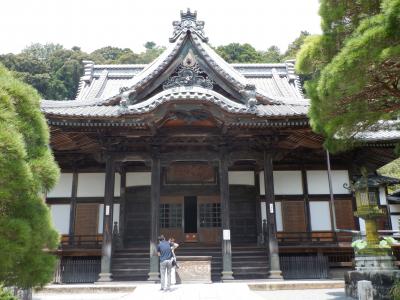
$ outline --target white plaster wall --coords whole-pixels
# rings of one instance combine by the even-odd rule
[[[104,204],[100,204],[99,207],[99,212],[98,229],[98,233],[101,234],[103,233],[103,225],[104,215],[103,217],[104,211]],[[113,225],[114,223],[114,222],[118,222],[119,225],[120,211],[120,205],[121,204],[117,203],[113,205]]]
[[[281,203],[282,202],[275,202],[275,211],[276,223],[277,231],[283,231],[282,211]]]
[[[274,191],[275,195],[294,195],[299,194],[300,196],[303,192],[301,176],[301,171],[292,170],[294,171],[273,171],[274,185]],[[265,195],[264,177],[264,173],[262,170],[260,173],[260,195]]]
[[[274,189],[275,195],[299,195],[303,194],[302,179],[301,171],[273,171],[274,185]]]
[[[358,217],[359,221],[359,224],[361,233],[364,234],[366,233],[366,228],[365,221],[363,219],[359,218]]]
[[[331,224],[330,211],[330,206],[328,201],[310,201],[310,209],[311,227],[312,231],[324,231],[331,230],[332,228]]]
[[[381,186],[380,188],[379,186],[379,196],[380,204],[383,205],[387,205],[386,192],[386,188]]]
[[[103,197],[105,192],[105,173],[79,173],[78,178],[78,186],[77,197]],[[114,182],[114,196],[119,198],[120,194],[121,176],[116,171]]]
[[[391,218],[392,230],[400,230],[399,224],[400,216],[400,215],[391,215]]]
[[[390,212],[392,213],[396,213],[400,212],[400,204],[390,204]]]
[[[105,188],[105,173],[79,173],[78,178],[78,183],[77,196],[80,197],[102,197],[104,196]]]
[[[61,173],[60,178],[56,185],[52,190],[47,193],[47,197],[71,197],[72,192],[72,188],[73,174],[71,173]]]
[[[306,172],[307,176],[308,194],[330,194],[329,190],[328,173],[326,170],[310,170]],[[332,188],[334,194],[348,194],[351,192],[342,186],[344,183],[349,184],[349,178],[347,170],[332,170]]]
[[[262,225],[263,220],[267,220],[266,207],[266,202],[262,202],[260,203],[261,207],[261,223]]]
[[[69,233],[70,213],[70,205],[68,204],[55,204],[50,206],[50,209],[52,221],[53,224],[55,229],[61,234],[67,234]]]
[[[119,197],[120,195],[121,182],[121,178],[120,174],[116,172],[115,175],[114,193],[115,198],[116,197]]]
[[[126,174],[126,186],[146,186],[151,185],[151,172],[130,172]]]
[[[228,175],[229,184],[234,185],[254,185],[254,172],[252,171],[230,171],[229,170]]]

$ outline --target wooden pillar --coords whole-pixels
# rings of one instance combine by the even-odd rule
[[[157,249],[159,230],[159,215],[160,195],[161,173],[161,166],[160,159],[158,151],[154,151],[151,163],[151,215],[151,222],[150,245],[150,271],[148,274],[148,281],[159,281],[159,258],[157,254]]]
[[[307,232],[311,234],[312,229],[311,226],[310,206],[309,199],[308,187],[307,180],[307,174],[305,168],[303,167],[301,171],[302,175],[303,196],[303,197],[305,205],[305,210],[306,224],[306,228]]]
[[[125,228],[126,226],[125,222],[126,218],[126,214],[125,210],[126,204],[126,169],[122,164],[121,169],[120,177],[121,175],[120,190],[120,213],[119,230],[121,241],[122,246],[124,247]]]
[[[260,189],[260,182],[259,169],[257,165],[254,170],[254,180],[256,195],[256,217],[255,215],[257,234],[257,242],[259,245],[262,244],[263,237],[262,224],[261,204]]]
[[[264,151],[264,173],[265,195],[267,214],[268,239],[269,259],[269,265],[270,269],[269,278],[272,279],[282,279],[282,273],[280,269],[279,252],[278,243],[276,235],[275,207],[274,185],[273,180],[273,161],[272,154],[268,152]]]
[[[219,182],[220,186],[221,208],[221,222],[223,233],[222,244],[223,266],[222,275],[221,279],[224,281],[229,280],[233,280],[232,263],[232,253],[230,235],[230,216],[229,193],[228,164],[229,164],[228,155],[224,146],[220,154],[219,167]]]
[[[77,202],[77,197],[78,177],[78,172],[75,168],[73,172],[72,185],[71,197],[70,208],[70,213],[69,234],[69,243],[70,245],[74,245],[75,227],[75,222]]]
[[[104,201],[103,224],[103,232],[102,249],[101,268],[101,272],[99,275],[99,282],[107,282],[113,280],[111,279],[112,247],[112,241],[113,219],[113,199],[114,195],[115,173],[115,162],[112,156],[108,155],[106,157],[106,167],[105,188]]]

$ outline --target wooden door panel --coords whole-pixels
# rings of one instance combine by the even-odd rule
[[[282,201],[282,214],[283,232],[306,232],[306,225],[305,208],[304,201],[302,200],[300,201]]]
[[[203,243],[219,243],[221,240],[221,231],[222,231],[221,227],[201,227],[200,224],[200,220],[198,223],[198,227],[199,241]],[[198,196],[197,198],[198,210],[198,218],[199,220],[200,212],[200,206],[201,204],[212,203],[220,203],[220,198],[219,194],[214,196]]]
[[[180,243],[184,241],[184,238],[183,227],[177,228],[161,228],[160,226],[160,234],[163,234],[167,239],[173,237],[177,241],[175,242]],[[181,204],[183,209],[183,201],[184,197],[182,196],[161,196],[160,199],[160,204]]]
[[[354,230],[355,228],[354,216],[352,199],[348,199],[344,200],[335,200],[335,211],[337,227],[339,229],[347,229]]]
[[[93,236],[98,234],[98,228],[99,208],[99,204],[95,203],[78,203],[76,208],[75,223],[75,235],[89,235]]]

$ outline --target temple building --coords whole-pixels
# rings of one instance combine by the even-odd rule
[[[158,280],[159,275],[156,245],[159,234],[174,238],[181,245],[176,255],[211,256],[211,272],[213,280],[228,280],[246,278],[323,278],[351,266],[352,254],[350,230],[363,230],[364,224],[354,216],[355,200],[348,188],[354,176],[359,175],[359,166],[366,166],[371,173],[394,159],[394,143],[400,139],[400,133],[396,131],[367,132],[359,136],[364,142],[362,147],[330,157],[323,147],[324,138],[312,132],[307,114],[311,103],[304,96],[299,78],[294,72],[294,61],[270,64],[228,64],[210,46],[204,31],[204,22],[198,21],[196,12],[181,12],[181,21],[175,21],[169,47],[153,62],[147,65],[98,65],[90,61],[84,61],[84,69],[76,99],[65,101],[42,100],[41,107],[51,129],[51,146],[62,171],[58,185],[47,194],[46,200],[51,209],[54,225],[63,237],[58,253],[64,267],[58,272],[64,272],[73,265],[74,269],[67,274],[59,274],[63,282],[126,280]],[[391,218],[382,218],[381,229],[398,229],[398,224],[392,224],[396,217],[393,213]],[[385,183],[379,186],[382,196],[381,206],[391,215],[385,196]],[[393,204],[393,209],[400,212],[399,204]]]

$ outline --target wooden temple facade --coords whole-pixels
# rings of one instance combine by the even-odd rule
[[[158,234],[174,237],[181,245],[177,255],[213,255],[212,270],[214,280],[240,278],[281,278],[282,272],[289,279],[291,258],[320,259],[332,267],[351,266],[351,235],[338,232],[333,228],[357,230],[364,225],[353,215],[355,200],[346,188],[361,164],[373,171],[393,159],[393,142],[398,139],[397,133],[373,132],[364,134],[365,146],[330,158],[331,189],[328,182],[327,155],[322,145],[324,139],[311,131],[307,114],[310,103],[303,95],[299,79],[295,73],[293,61],[277,64],[228,64],[209,46],[203,30],[204,22],[197,20],[196,12],[181,12],[181,20],[173,23],[173,32],[168,49],[150,65],[97,65],[87,60],[76,99],[67,101],[43,100],[41,106],[51,129],[51,146],[62,171],[60,182],[47,196],[47,203],[51,208],[54,224],[63,236],[58,254],[64,258],[98,260],[101,281],[120,280],[157,280],[159,275],[156,247]],[[382,221],[382,229],[391,229],[390,218]],[[331,204],[331,190],[334,197],[334,208]]]

